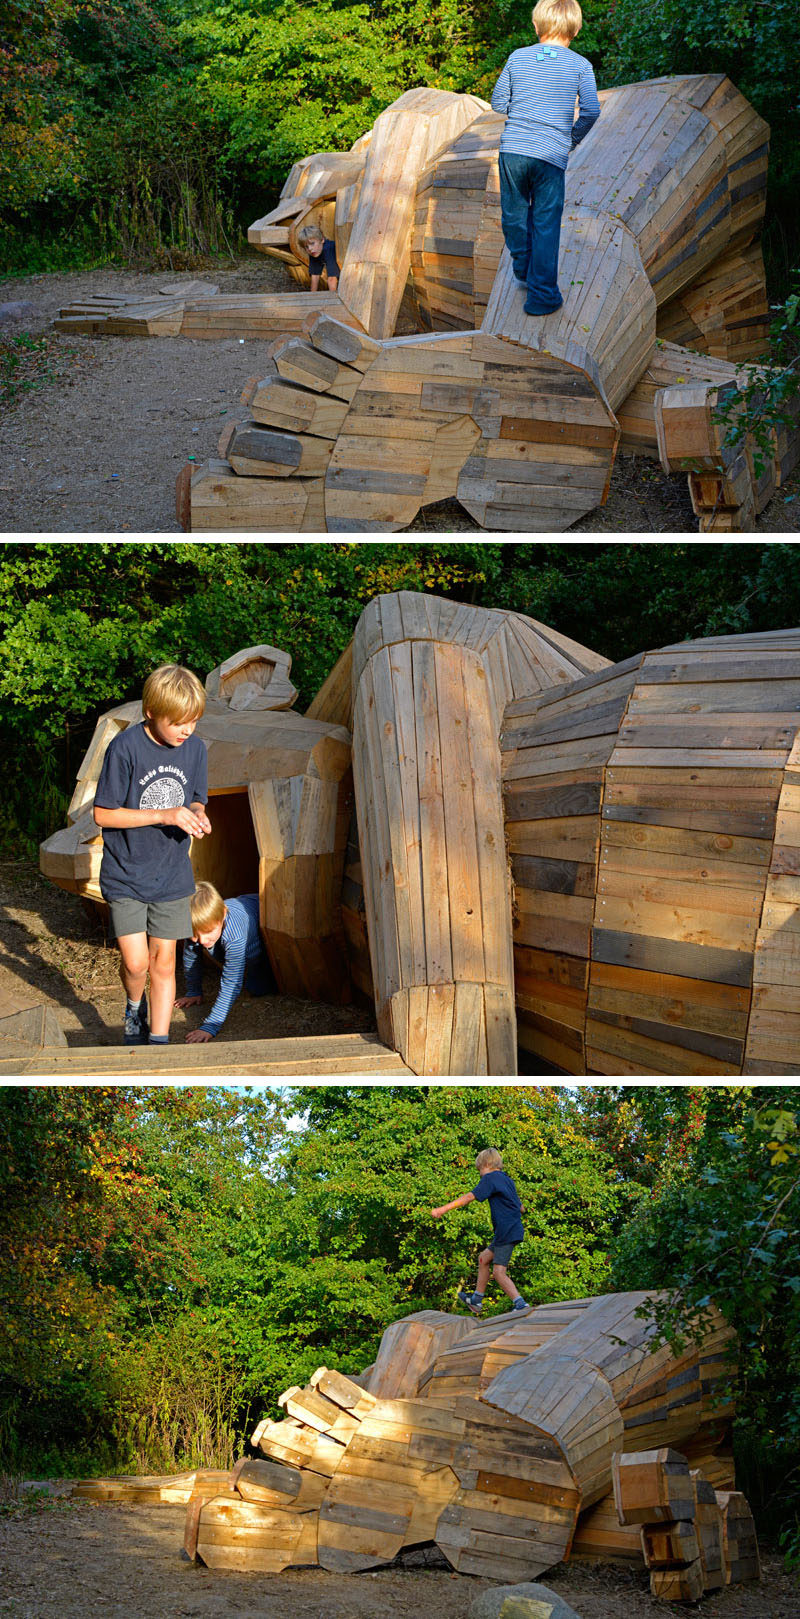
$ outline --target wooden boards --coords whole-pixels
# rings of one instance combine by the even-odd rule
[[[410,266],[410,229],[415,203],[417,179],[436,151],[458,135],[487,105],[474,97],[426,88],[417,88],[407,91],[378,117],[373,128],[361,183],[358,209],[341,269],[338,294],[364,330],[376,338],[390,337],[393,333]]]
[[[521,1038],[533,1051],[567,1072],[715,1074],[741,1073],[750,1009],[754,953],[764,931],[766,893],[785,767],[795,740],[800,671],[800,631],[772,635],[719,638],[646,654],[567,689],[508,706],[502,741],[506,816],[515,885],[515,959]],[[789,1062],[794,1025],[787,1022],[783,1054]]]
[[[512,980],[510,887],[503,828],[498,731],[505,702],[518,690],[563,680],[593,658],[515,615],[495,613],[406,593],[376,598],[358,620],[353,649],[354,775],[366,912],[379,1030],[415,1072],[427,1074],[509,1074],[515,1072],[516,1050]]]
[[[774,453],[766,453],[739,421],[740,413],[738,385],[732,381],[721,387],[698,383],[664,388],[655,397],[655,421],[660,460],[666,471],[688,470],[690,495],[702,531],[729,532],[751,529],[755,519],[775,493],[781,474],[776,438],[773,434]]]
[[[614,1498],[621,1524],[641,1524],[641,1544],[646,1566],[651,1572],[651,1592],[656,1599],[691,1602],[736,1580],[760,1577],[757,1545],[748,1506],[739,1493],[718,1493],[700,1470],[691,1470],[684,1456],[673,1450],[662,1449],[615,1456],[613,1467]],[[737,1536],[740,1524],[745,1554],[740,1560]]]
[[[13,1055],[7,1058],[0,1047],[0,1074],[76,1077],[193,1076],[212,1078],[221,1076],[294,1075],[351,1075],[408,1077],[410,1073],[397,1054],[372,1034],[349,1034],[229,1041],[218,1039],[212,1043],[164,1047],[82,1046],[65,1048],[52,1046],[36,1049],[14,1041]]]
[[[769,867],[754,953],[752,1006],[748,1026],[743,1072],[752,1075],[800,1075],[800,840],[800,732],[787,757],[780,788]]]
[[[646,1295],[626,1294],[547,1305],[482,1322],[423,1311],[386,1328],[375,1365],[357,1380],[321,1366],[305,1387],[292,1386],[280,1398],[283,1421],[260,1421],[250,1440],[260,1459],[239,1461],[215,1498],[189,1506],[185,1550],[214,1566],[273,1571],[312,1562],[332,1572],[354,1572],[390,1563],[403,1548],[434,1542],[457,1571],[503,1581],[532,1579],[569,1556],[574,1541],[576,1556],[642,1558],[639,1523],[646,1520],[659,1570],[683,1567],[691,1533],[693,1561],[702,1564],[707,1589],[721,1582],[722,1515],[710,1486],[669,1450],[616,1459],[624,1478],[625,1526],[609,1522],[612,1471],[611,1430],[621,1440],[624,1397],[640,1372],[653,1381],[650,1327],[635,1315]],[[493,1369],[491,1380],[458,1385],[441,1367],[474,1358]],[[747,1533],[735,1505],[730,1511],[731,1537]],[[654,1542],[664,1532],[671,1539],[668,1557]],[[670,1351],[657,1350],[654,1359],[666,1368]]]
[[[96,297],[64,307],[54,325],[58,330],[95,336],[156,336],[219,339],[226,337],[264,338],[306,333],[319,312],[330,313],[349,325],[358,323],[334,292],[221,295],[216,287],[194,282],[183,291],[166,287],[148,301],[121,295],[112,298]]]

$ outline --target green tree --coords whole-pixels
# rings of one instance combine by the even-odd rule
[[[661,1137],[670,1143],[660,1170],[638,1197],[632,1215],[612,1242],[612,1281],[619,1288],[663,1288],[665,1297],[653,1314],[664,1339],[677,1345],[688,1335],[704,1333],[709,1304],[715,1304],[736,1329],[739,1340],[735,1437],[743,1487],[768,1527],[777,1528],[800,1503],[800,1092],[796,1087],[711,1087],[681,1108],[673,1094],[667,1105],[674,1117]],[[632,1087],[624,1091],[624,1104],[646,1129],[652,1117],[651,1093]],[[601,1111],[600,1135],[608,1134],[602,1114],[615,1106],[611,1096]],[[627,1129],[628,1143],[639,1125]]]

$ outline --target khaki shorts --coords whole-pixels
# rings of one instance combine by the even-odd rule
[[[113,930],[116,938],[145,933],[148,937],[166,940],[177,940],[192,937],[191,896],[167,901],[147,902],[128,897],[108,902]]]

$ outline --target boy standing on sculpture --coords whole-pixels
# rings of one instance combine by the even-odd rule
[[[190,840],[212,831],[204,806],[207,798],[207,752],[205,744],[192,734],[205,706],[205,691],[194,673],[175,664],[158,667],[146,680],[142,694],[143,722],[128,727],[111,741],[105,755],[95,795],[94,822],[103,829],[103,854],[100,873],[100,890],[108,905],[121,956],[120,974],[127,996],[124,1032],[125,1045],[166,1044],[175,996],[176,941],[191,932],[190,897],[196,889],[190,859]],[[149,971],[151,1000],[149,1025],[145,989]]]
[[[493,1230],[491,1245],[479,1254],[476,1288],[471,1294],[462,1288],[457,1297],[475,1316],[480,1316],[486,1287],[491,1274],[502,1290],[512,1301],[512,1310],[521,1310],[529,1308],[508,1274],[507,1268],[514,1250],[523,1241],[522,1204],[513,1179],[504,1172],[502,1155],[495,1148],[485,1148],[476,1156],[475,1165],[480,1177],[478,1185],[449,1203],[430,1210],[436,1220],[451,1210],[465,1207],[473,1201],[489,1201]]]
[[[499,77],[490,102],[494,111],[508,114],[500,142],[499,165],[502,228],[517,280],[527,286],[525,313],[535,316],[553,313],[563,302],[558,286],[559,241],[568,157],[599,117],[600,109],[591,63],[568,48],[583,24],[578,0],[539,0],[531,15],[539,44],[512,52]],[[576,96],[579,104],[579,118],[573,122]]]
[[[208,1042],[216,1037],[243,986],[254,996],[263,996],[274,986],[259,926],[259,895],[254,893],[224,900],[212,883],[200,882],[191,901],[192,937],[184,941],[183,954],[185,994],[174,1003],[178,1009],[202,1003],[202,963],[204,950],[222,966],[221,983],[211,1011],[199,1027],[185,1036],[188,1043]]]

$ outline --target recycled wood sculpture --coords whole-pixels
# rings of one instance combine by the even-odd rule
[[[527,317],[500,230],[497,148],[503,120],[489,111],[477,112],[420,176],[408,260],[409,284],[420,323],[435,328],[436,336],[393,338],[388,308],[371,303],[372,269],[365,255],[376,239],[377,193],[393,196],[394,168],[405,98],[380,115],[363,174],[329,199],[343,268],[338,295],[374,341],[369,345],[326,310],[304,338],[274,347],[271,372],[241,399],[253,413],[244,435],[272,426],[284,436],[263,433],[263,461],[243,467],[222,444],[222,460],[184,471],[181,509],[191,506],[191,527],[283,528],[293,499],[297,528],[373,532],[406,527],[422,505],[453,495],[487,529],[549,531],[567,528],[603,501],[633,394],[640,427],[638,449],[659,457],[666,471],[686,470],[701,529],[748,528],[800,454],[797,433],[784,433],[762,473],[752,442],[732,457],[715,413],[722,393],[739,390],[740,363],[766,346],[768,316],[758,232],[763,212],[769,130],[730,83],[717,74],[641,83],[605,93],[602,120],[570,160],[562,237],[563,310],[545,319]],[[275,252],[267,216],[254,231],[265,252]],[[638,387],[656,357],[662,373],[655,388]],[[676,337],[715,357],[710,369]],[[396,277],[391,311],[398,311],[405,267]],[[241,472],[260,477],[258,488],[241,486]],[[402,232],[391,236],[399,273]]]
[[[259,889],[264,937],[280,992],[338,1002],[356,991],[374,1000],[380,1037],[411,1072],[430,1075],[514,1074],[518,1044],[550,1068],[573,1074],[797,1075],[800,967],[800,629],[681,643],[615,664],[522,615],[403,592],[376,598],[305,716],[294,715],[288,656],[268,646],[245,649],[212,672],[199,733],[208,743],[213,835],[193,847],[193,868],[228,894]],[[80,771],[67,826],[41,845],[41,870],[62,886],[97,901],[101,845],[91,804],[109,737],[142,712],[134,702],[102,716]]]
[[[432,1311],[396,1321],[384,1337],[376,1364],[356,1381],[321,1366],[305,1388],[293,1387],[282,1396],[283,1421],[261,1421],[251,1439],[260,1459],[239,1461],[223,1489],[195,1490],[187,1512],[185,1551],[211,1567],[273,1572],[310,1562],[333,1572],[356,1572],[390,1562],[405,1547],[434,1542],[456,1570],[500,1580],[532,1580],[568,1556],[582,1517],[611,1496],[614,1456],[639,1448],[642,1433],[729,1458],[730,1406],[713,1408],[734,1336],[719,1316],[702,1346],[687,1348],[678,1361],[666,1347],[650,1348],[651,1327],[635,1316],[646,1295],[624,1294],[538,1307],[520,1316],[504,1315],[480,1325]],[[681,1457],[694,1519],[700,1493]]]
[[[251,243],[284,263],[298,286],[308,285],[307,257],[297,233],[310,220],[335,239],[341,270],[338,291],[223,297],[195,282],[141,304],[99,298],[64,310],[57,326],[74,331],[263,337],[273,340],[269,369],[244,388],[243,421],[220,441],[219,458],[179,475],[178,514],[183,527],[271,532],[384,531],[406,527],[422,506],[453,495],[488,530],[564,530],[605,500],[619,442],[689,473],[692,501],[702,530],[746,529],[799,458],[800,434],[782,430],[762,472],[758,450],[747,438],[733,457],[715,415],[720,389],[738,392],[742,363],[766,350],[769,321],[759,236],[765,201],[768,128],[729,81],[717,74],[638,83],[603,93],[603,117],[569,162],[561,255],[562,310],[544,319],[527,317],[501,236],[497,152],[503,120],[476,98],[420,87],[400,96],[348,153],[316,153],[293,166],[277,207],[249,229]],[[433,336],[394,337],[404,291],[406,312]],[[625,423],[633,413],[638,431],[630,438]]]

